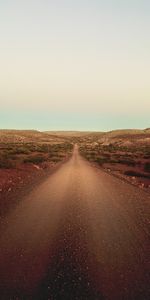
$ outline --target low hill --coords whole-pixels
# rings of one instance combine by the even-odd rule
[[[42,132],[35,130],[7,130],[3,129],[1,130],[0,131],[0,143],[35,143],[39,142],[42,143],[61,142],[65,141],[64,140],[63,138],[59,138],[53,135],[48,134],[44,132]]]
[[[114,143],[119,145],[126,146],[134,144],[149,144],[150,142],[150,131],[148,130],[129,129],[127,130],[116,130],[108,132],[99,140],[101,143],[110,144],[114,144]]]
[[[123,146],[135,144],[150,144],[150,128],[141,130],[139,129],[131,129],[115,130],[107,132],[72,131],[46,131],[42,132],[37,130],[8,130],[4,129],[0,130],[0,143],[39,143],[37,142],[44,143],[56,143],[63,142],[67,140],[74,142],[82,141],[91,143],[96,142],[104,145],[115,144],[121,145]]]
[[[90,132],[86,131],[45,131],[45,133],[55,136],[68,138],[72,137],[70,138],[75,137],[79,137],[86,136],[90,134]]]

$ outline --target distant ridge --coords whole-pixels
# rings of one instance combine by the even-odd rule
[[[150,137],[150,128],[145,128],[147,129],[118,129],[106,132],[99,131],[62,131],[41,131],[33,129],[22,130],[16,129],[0,129],[0,142],[9,143],[13,142],[12,143],[16,142],[18,143],[23,142],[21,143],[30,142],[40,142],[44,143],[53,141],[60,142],[70,139],[86,138],[94,140],[98,139],[107,143],[113,143],[120,139],[125,139],[129,140],[138,139],[138,140],[143,139],[149,139]]]
[[[3,143],[30,143],[39,142],[43,143],[56,142],[62,142],[64,141],[63,137],[58,137],[53,135],[47,134],[49,133],[39,131],[37,130],[24,130],[12,129],[14,130],[8,129],[1,129],[0,132],[0,142]]]

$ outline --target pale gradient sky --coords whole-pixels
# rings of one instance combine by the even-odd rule
[[[150,126],[150,0],[144,0],[65,0],[28,0],[24,1],[16,0],[0,0],[0,112],[0,128],[22,128],[75,130],[108,130],[116,128],[144,128]]]

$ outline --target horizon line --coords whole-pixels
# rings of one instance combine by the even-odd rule
[[[71,129],[72,130],[66,129],[68,130],[62,129],[48,129],[44,130],[32,128],[29,129],[25,128],[17,129],[19,128],[0,128],[0,131],[4,130],[5,131],[13,130],[16,131],[30,131],[47,132],[107,132],[119,130],[125,131],[126,130],[140,130],[138,131],[146,130],[150,129],[149,127],[139,128],[122,128],[118,127],[118,128],[107,130],[81,130],[83,129],[79,130]]]

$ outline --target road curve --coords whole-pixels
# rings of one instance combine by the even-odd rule
[[[62,166],[43,183],[31,192],[28,196],[24,198],[12,213],[8,215],[2,228],[0,234],[0,299],[41,299],[78,300],[82,299],[89,300],[99,300],[103,299],[114,300],[133,300],[137,299],[145,300],[150,299],[150,233],[149,229],[150,221],[150,198],[147,193],[93,167],[79,156],[77,147],[75,147],[72,158]]]

